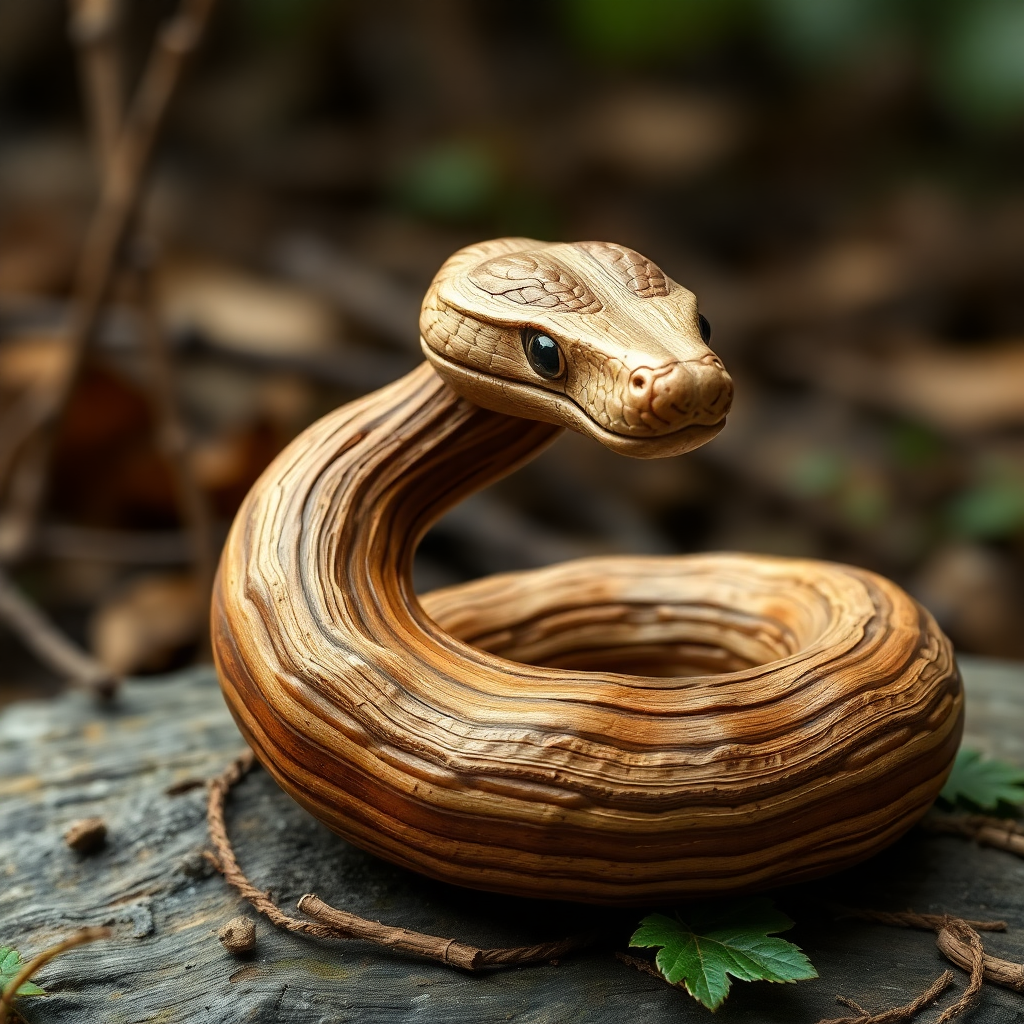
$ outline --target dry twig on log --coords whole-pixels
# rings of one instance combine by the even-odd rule
[[[836,907],[835,909],[840,917],[849,917],[894,927],[911,928],[938,932],[949,919],[949,915],[923,914],[910,910],[899,912],[892,912]],[[959,919],[976,931],[1003,932],[1007,930],[1007,922],[1000,920],[985,920]]]
[[[839,908],[843,915],[890,926],[937,931],[937,946],[946,957],[957,966],[970,972],[970,982],[960,999],[944,1011],[935,1024],[948,1024],[974,1005],[983,982],[989,981],[1024,993],[1024,965],[990,956],[985,953],[978,931],[1005,931],[1007,926],[1005,921],[971,921],[948,915],[919,914],[913,911],[893,912]],[[883,1014],[876,1017],[862,1017],[823,1022],[818,1024],[843,1024],[855,1020],[859,1024],[885,1024],[889,1021],[909,1020],[909,1017],[887,1017]]]
[[[931,832],[961,835],[973,839],[979,844],[996,848],[1024,857],[1024,827],[1013,819],[982,815],[943,815],[931,814],[920,822],[921,827]]]
[[[854,1010],[856,1016],[820,1020],[817,1024],[895,1024],[912,1020],[917,1013],[931,1005],[953,982],[953,972],[946,971],[923,993],[909,1003],[873,1015],[853,1000],[840,995],[836,997],[837,1002]]]
[[[1024,965],[992,956],[985,953],[982,958],[984,980],[1024,993]],[[937,946],[949,960],[965,970],[972,970],[975,956],[974,948],[959,930],[944,927],[938,932]]]
[[[248,751],[228,766],[222,774],[211,781],[208,803],[208,820],[210,835],[215,852],[207,856],[229,883],[261,913],[279,927],[320,938],[337,939],[360,939],[471,971],[503,968],[545,962],[571,951],[594,943],[599,937],[598,932],[531,946],[484,949],[455,940],[384,925],[332,907],[313,894],[304,895],[298,902],[299,909],[313,920],[305,921],[284,913],[265,892],[254,886],[241,870],[227,834],[224,819],[224,805],[227,794],[251,769],[255,762],[252,752]]]

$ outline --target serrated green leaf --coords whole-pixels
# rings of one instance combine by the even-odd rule
[[[23,967],[24,963],[18,951],[12,947],[0,946],[0,992],[5,991]],[[46,995],[45,990],[30,981],[23,982],[14,994],[16,996],[23,996]]]
[[[983,759],[978,751],[962,749],[957,754],[952,771],[939,796],[950,805],[965,802],[975,807],[988,810],[995,809],[1001,802],[1018,806],[1024,804],[1024,770],[997,760]]]
[[[4,946],[0,948],[0,981],[5,978],[10,981],[17,972],[20,956],[18,952],[13,948]]]
[[[769,936],[793,927],[793,921],[775,908],[771,900],[763,897],[692,908],[685,918],[656,913],[644,918],[629,942],[634,947],[659,947],[655,963],[665,979],[673,984],[683,983],[691,996],[713,1011],[725,1001],[731,986],[730,976],[738,980],[788,983],[817,977],[817,972],[797,946],[783,939]]]

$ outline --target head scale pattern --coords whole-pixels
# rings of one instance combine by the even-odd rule
[[[470,281],[483,291],[495,297],[501,297],[522,305],[563,312],[592,313],[601,310],[602,304],[587,285],[554,258],[543,252],[522,252],[499,256],[487,261],[474,269],[469,275]]]
[[[423,350],[443,379],[471,401],[498,412],[565,425],[590,435],[616,450],[648,458],[676,454],[704,443],[722,428],[731,401],[732,383],[721,362],[702,340],[695,295],[669,279],[657,265],[628,247],[606,242],[548,243],[522,238],[504,238],[469,246],[453,255],[439,271],[424,301],[420,321]],[[540,340],[559,351],[559,373],[541,373],[535,361],[534,347]]]
[[[663,271],[656,264],[630,248],[614,243],[596,241],[576,242],[574,247],[590,255],[632,292],[642,298],[667,296],[669,292],[669,280]]]

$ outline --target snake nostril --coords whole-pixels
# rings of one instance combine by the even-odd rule
[[[647,386],[647,379],[641,374],[635,374],[631,380],[631,385],[636,391],[641,391]]]
[[[719,370],[723,370],[725,369],[724,365],[719,357],[713,353],[710,353],[701,359],[701,363],[714,367]]]

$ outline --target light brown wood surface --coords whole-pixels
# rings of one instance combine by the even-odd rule
[[[591,559],[479,581],[417,598],[411,584],[412,557],[421,535],[447,508],[538,454],[567,424],[629,453],[656,456],[687,450],[720,430],[732,395],[727,374],[699,336],[695,298],[635,253],[602,243],[549,247],[526,240],[501,240],[460,252],[442,268],[424,303],[423,344],[431,363],[315,423],[272,463],[243,504],[225,547],[213,603],[213,636],[218,672],[228,705],[256,755],[285,790],[332,829],[369,851],[446,881],[509,893],[610,903],[640,903],[763,888],[828,873],[869,856],[901,835],[930,805],[946,777],[962,733],[963,694],[951,647],[929,614],[894,584],[864,570],[822,562],[729,554]],[[532,379],[525,346],[538,330],[559,343],[565,366],[557,379]]]

